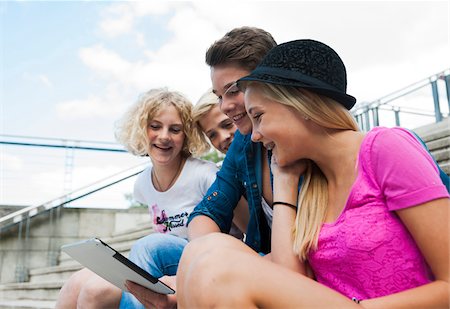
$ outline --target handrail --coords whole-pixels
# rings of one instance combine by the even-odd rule
[[[39,205],[30,206],[17,211],[0,218],[0,231],[29,217],[32,217],[38,214],[53,208],[56,208],[64,205],[68,203],[86,196],[134,176],[142,172],[144,167],[150,163],[146,162],[137,165],[104,178],[66,194]],[[93,190],[87,190],[91,188]]]
[[[444,70],[419,81],[413,83],[409,85],[398,90],[383,96],[376,100],[368,102],[362,102],[356,105],[352,111],[354,115],[358,115],[368,109],[374,108],[379,106],[384,105],[394,100],[413,92],[418,90],[428,85],[431,81],[440,79],[444,76],[448,75],[450,71],[450,68]]]

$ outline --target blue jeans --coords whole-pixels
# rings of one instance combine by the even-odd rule
[[[179,261],[181,257],[183,250],[187,243],[187,240],[179,237],[167,234],[155,233],[139,239],[132,247],[129,256],[130,260],[145,270],[154,277],[159,278],[165,275],[175,275],[177,271]],[[144,306],[131,294],[127,292],[123,292],[121,297],[120,308],[140,308],[144,309]]]

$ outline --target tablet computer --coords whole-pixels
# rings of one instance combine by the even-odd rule
[[[83,265],[103,278],[126,292],[124,284],[126,280],[132,281],[160,294],[175,294],[174,290],[154,277],[98,238],[90,239],[62,246],[61,250]]]

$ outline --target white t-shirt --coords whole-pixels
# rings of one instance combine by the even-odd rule
[[[165,192],[159,192],[154,187],[151,178],[151,166],[145,169],[138,177],[134,186],[134,196],[135,200],[143,204],[148,205],[154,232],[171,234],[187,239],[187,229],[186,225],[189,215],[193,210],[196,205],[200,202],[215,179],[216,173],[218,169],[214,163],[190,157],[186,161],[178,178],[173,186]]]
[[[266,218],[268,224],[270,228],[272,227],[273,213],[273,208],[270,206],[268,204],[265,200],[266,199],[262,198],[262,208]]]

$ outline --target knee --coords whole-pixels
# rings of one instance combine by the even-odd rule
[[[186,248],[180,263],[177,279],[177,290],[179,294],[179,299],[185,307],[213,307],[223,301],[222,296],[227,295],[231,295],[237,291],[229,290],[236,284],[233,280],[235,274],[233,266],[234,260],[233,255],[225,248],[218,246],[216,242],[213,247],[214,242],[208,242],[218,238],[212,236],[207,239],[206,243],[193,244],[189,244]],[[210,286],[214,286],[213,292]],[[209,291],[207,294],[203,291]]]
[[[111,306],[111,304],[117,302],[117,307],[120,300],[121,290],[105,280],[97,276],[92,278],[83,284],[83,287],[81,288],[77,303],[79,308],[87,308]]]
[[[221,233],[212,233],[207,235],[197,238],[188,243],[185,248],[183,252],[183,256],[185,260],[189,260],[193,259],[197,256],[202,256],[204,252],[208,252],[213,249],[224,246],[223,242],[227,241],[229,236]]]
[[[77,308],[77,302],[80,291],[85,281],[94,274],[87,269],[83,269],[76,272],[65,282],[60,291],[58,297],[56,304],[56,309],[63,308]]]

